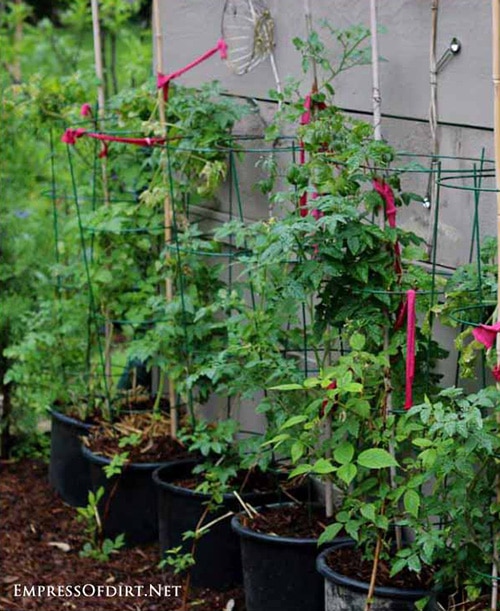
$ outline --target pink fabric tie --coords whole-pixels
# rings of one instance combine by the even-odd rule
[[[388,223],[391,228],[397,228],[396,219],[397,209],[395,205],[395,199],[393,190],[388,184],[375,178],[372,182],[374,189],[380,194],[383,199],[385,207],[385,215]],[[394,266],[396,272],[399,277],[402,273],[401,258],[401,252],[399,243],[397,241],[394,245],[394,253],[395,257]]]
[[[75,145],[78,139],[84,136],[92,138],[103,142],[103,149],[99,156],[103,157],[107,156],[107,143],[114,142],[129,144],[140,146],[152,146],[164,144],[167,139],[157,137],[151,138],[147,137],[143,138],[138,138],[114,136],[100,133],[89,132],[83,128],[79,128],[75,129],[66,129],[61,138],[61,142],[71,145]]]
[[[159,89],[163,88],[165,95],[165,99],[167,98],[168,86],[171,80],[177,78],[203,62],[218,52],[219,52],[221,59],[227,59],[227,43],[221,38],[213,48],[209,50],[182,68],[167,75],[164,75],[158,72],[157,79],[157,88]]]
[[[498,322],[493,325],[485,325],[481,324],[472,331],[473,335],[476,340],[484,345],[487,349],[491,349],[495,342],[497,335],[500,331],[500,322]]]
[[[90,104],[89,103],[85,103],[81,106],[80,113],[82,117],[92,116],[92,108]]]
[[[314,106],[321,110],[326,109],[326,104],[322,102],[320,103],[315,103],[312,98],[312,94],[308,94],[305,99],[304,106],[304,111],[301,116],[300,121],[300,125],[306,125],[310,123],[312,116],[312,110]],[[300,196],[299,205],[300,216],[305,218],[308,214],[307,206],[308,198],[308,193],[306,192]],[[303,141],[300,141],[299,164],[303,166],[306,162],[306,156]],[[316,220],[319,218],[315,216]]]

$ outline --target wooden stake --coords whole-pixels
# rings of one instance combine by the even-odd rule
[[[95,72],[98,82],[97,88],[98,98],[98,121],[95,123],[97,128],[102,128],[102,122],[105,117],[105,88],[101,33],[99,13],[99,4],[98,0],[91,0],[94,52]],[[112,382],[112,367],[111,356],[113,327],[107,307],[106,306],[104,311],[105,325],[105,351],[104,355],[105,365],[105,375],[107,382],[107,389],[109,393]],[[101,164],[103,196],[105,205],[109,205],[110,201],[109,196],[107,169],[107,162],[106,157],[101,157]]]
[[[163,35],[161,26],[160,11],[159,4],[160,0],[153,0],[153,22],[157,72],[164,73],[163,56]],[[164,223],[165,227],[164,231],[165,243],[167,248],[165,257],[169,257],[169,247],[172,241],[172,209],[169,194],[164,199]],[[176,397],[175,386],[172,380],[169,380],[169,392],[170,414],[171,435],[173,439],[177,439],[178,423],[178,418],[176,404]],[[166,134],[166,114],[165,101],[162,89],[158,89],[158,104],[160,124]],[[172,301],[173,295],[173,289],[171,277],[167,277],[165,281],[165,295],[167,302]]]
[[[100,119],[104,119],[105,107],[105,93],[104,74],[102,53],[101,40],[101,33],[99,15],[99,7],[98,0],[91,0],[92,17],[94,50],[95,66],[95,70],[98,81],[98,114]]]
[[[439,153],[438,122],[438,97],[437,60],[436,55],[438,26],[439,4],[439,0],[432,0],[431,11],[430,63],[430,92],[429,123],[431,135],[431,149],[433,160],[431,166],[431,173],[429,179],[428,196],[432,205],[436,205],[438,190],[437,178],[433,175],[436,168],[436,162],[435,158]],[[429,255],[430,257],[435,246],[434,242],[434,228],[432,222],[429,221],[428,234],[426,242]]]
[[[434,155],[438,154],[437,123],[438,118],[437,101],[437,61],[436,57],[437,37],[437,32],[439,0],[433,0],[431,9],[432,13],[430,48],[430,80],[431,96],[429,116],[429,120],[432,142],[432,154]]]
[[[497,198],[497,230],[498,252],[497,251],[498,278],[500,281],[500,0],[492,0],[492,16],[493,68],[494,103],[494,141],[495,163]],[[500,531],[494,530],[492,578],[491,610],[496,611],[498,604],[498,584],[500,557]],[[497,307],[496,309],[497,323],[500,319],[500,290],[497,290]],[[496,344],[497,360],[497,365],[500,365],[500,336],[497,336]],[[497,502],[500,502],[500,476],[496,477],[496,494]],[[500,425],[500,413],[497,417]],[[497,388],[500,388],[500,384],[497,384]]]
[[[306,31],[308,40],[313,31],[312,22],[312,13],[311,9],[310,0],[304,0],[304,9],[306,25]],[[317,66],[316,59],[312,58],[311,62],[313,73],[313,78],[312,91],[317,93],[318,87],[318,81]]]
[[[372,91],[373,113],[374,135],[375,140],[382,140],[381,129],[381,95],[380,90],[379,67],[378,36],[378,32],[377,9],[376,0],[370,0],[370,18],[371,40],[372,62]]]

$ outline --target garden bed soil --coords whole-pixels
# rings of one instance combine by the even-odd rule
[[[286,538],[305,538],[316,539],[320,536],[324,529],[332,520],[325,518],[324,508],[299,504],[282,507],[276,507],[268,508],[258,514],[259,515],[252,519],[245,515],[241,515],[240,519],[243,526],[262,534],[271,534]]]
[[[184,445],[170,436],[170,421],[167,415],[157,417],[150,412],[143,413],[132,413],[123,415],[113,424],[105,423],[91,432],[83,441],[93,453],[102,455],[111,459],[114,455],[129,452],[128,461],[135,463],[157,463],[188,458],[192,456]],[[135,434],[141,435],[141,441],[136,445],[130,444],[120,447],[120,441],[124,438]]]
[[[63,503],[48,484],[47,466],[41,462],[26,459],[20,462],[0,462],[0,610],[17,611],[181,611],[181,600],[174,597],[167,598],[154,595],[150,597],[88,597],[15,597],[15,587],[74,585],[126,585],[133,586],[182,585],[182,579],[170,572],[156,568],[159,558],[157,544],[119,551],[108,562],[100,563],[88,558],[80,558],[79,553],[84,543],[82,524],[76,520],[76,510]],[[200,611],[222,611],[233,608],[231,600],[235,602],[234,611],[244,611],[243,591],[235,590],[221,594],[210,590],[193,590],[189,609]]]
[[[262,471],[258,469],[249,470],[240,470],[235,477],[229,479],[228,484],[230,489],[238,491],[240,494],[245,493],[268,493],[276,490],[278,479],[280,487],[285,491],[294,487],[298,483],[294,480],[285,480],[272,473]],[[192,477],[176,480],[172,483],[179,487],[194,490],[205,481],[202,473]]]
[[[349,577],[366,583],[370,582],[373,566],[372,561],[363,559],[361,551],[352,547],[344,547],[332,551],[327,557],[326,560],[329,567],[336,572]],[[381,558],[378,565],[376,581],[376,586],[383,587],[391,587],[405,589],[411,589],[432,590],[433,571],[423,566],[422,572],[418,573],[405,569],[400,572],[392,578],[390,576],[390,566],[388,562]]]

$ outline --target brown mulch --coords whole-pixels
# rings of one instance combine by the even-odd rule
[[[170,572],[156,568],[159,558],[157,545],[146,546],[123,550],[112,556],[109,562],[99,563],[91,559],[79,557],[79,550],[83,547],[82,524],[76,520],[76,510],[66,505],[48,485],[47,465],[37,461],[25,460],[19,462],[0,462],[0,611],[33,610],[60,611],[181,611],[181,599],[174,596],[172,590],[170,598],[152,593],[149,597],[130,596],[102,597],[67,596],[51,597],[44,596],[26,597],[15,596],[23,587],[42,586],[72,586],[90,584],[94,586],[144,585],[146,592],[150,586],[168,585],[183,586],[183,579]],[[224,611],[231,600],[235,601],[234,611],[244,611],[243,594],[240,589],[220,594],[207,590],[197,590],[192,592],[189,608],[198,611]]]
[[[281,537],[294,538],[310,538],[315,539],[319,537],[327,524],[331,521],[326,518],[324,514],[324,509],[315,506],[301,505],[296,504],[283,508],[268,508],[263,512],[259,513],[255,518],[251,519],[247,516],[242,516],[241,519],[244,526],[259,533],[276,535]]]
[[[125,451],[129,453],[128,460],[132,462],[152,463],[169,461],[175,459],[187,458],[191,456],[185,446],[170,437],[170,418],[166,415],[157,416],[149,412],[124,414],[114,423],[104,423],[94,429],[83,441],[93,452],[110,458]],[[140,436],[140,441],[137,445],[129,444],[120,448],[120,441],[134,435]]]

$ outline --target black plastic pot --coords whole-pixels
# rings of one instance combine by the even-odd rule
[[[333,550],[342,547],[354,547],[353,541],[335,543],[320,554],[317,560],[317,569],[324,578],[325,582],[325,611],[364,611],[367,597],[369,589],[369,584],[339,573],[328,566],[326,559]],[[374,596],[371,611],[416,611],[415,603],[422,598],[431,597],[426,609],[428,611],[435,611],[437,607],[433,593],[427,590],[417,589],[408,589],[392,587],[375,587]]]
[[[64,415],[52,408],[51,413],[52,418],[51,431],[51,449],[49,467],[49,482],[64,501],[73,506],[83,506],[87,504],[88,492],[91,488],[90,472],[88,463],[82,455],[80,437],[88,434],[93,426]]]
[[[92,485],[92,489],[96,491],[100,486],[104,487],[105,493],[99,504],[99,511],[103,526],[103,533],[106,538],[114,538],[124,532],[126,545],[131,546],[139,544],[156,542],[158,538],[158,519],[156,491],[152,481],[151,475],[156,469],[170,463],[131,463],[124,466],[121,473],[109,479],[105,476],[104,467],[110,464],[110,459],[94,453],[86,447],[82,445],[82,453],[89,465]]]
[[[179,486],[174,482],[191,476],[196,461],[185,460],[162,467],[153,474],[153,479],[157,487],[160,537],[160,550],[163,558],[166,550],[180,545],[186,553],[191,550],[192,540],[183,541],[183,533],[195,529],[206,507],[209,496]],[[239,537],[232,531],[229,517],[211,527],[209,532],[201,537],[197,542],[195,556],[196,563],[191,569],[191,579],[194,586],[211,588],[222,591],[243,583]],[[234,494],[225,494],[222,507],[215,512],[210,513],[202,523],[206,524],[230,511],[238,512],[242,509]],[[279,491],[264,493],[242,493],[241,498],[253,506],[274,503],[279,500],[281,495]]]
[[[316,560],[318,553],[317,538],[292,538],[259,533],[242,525],[239,516],[234,516],[231,523],[233,530],[240,536],[246,607],[247,611],[324,611],[324,581],[316,570]],[[291,504],[280,505],[285,508]]]

